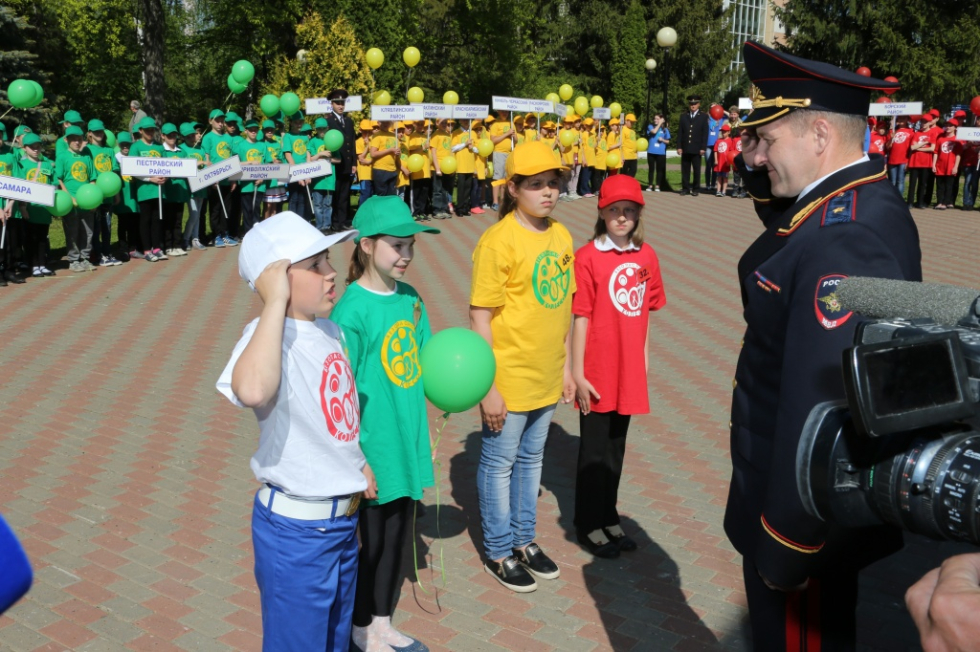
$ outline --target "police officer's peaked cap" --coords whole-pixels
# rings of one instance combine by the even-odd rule
[[[753,109],[742,123],[742,127],[759,126],[780,118],[797,109],[804,109],[867,116],[871,91],[899,90],[900,84],[863,76],[827,63],[809,60],[777,51],[753,41],[746,41],[743,47],[743,57],[748,75],[753,85],[752,95]]]

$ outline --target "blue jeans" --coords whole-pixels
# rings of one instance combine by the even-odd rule
[[[93,253],[96,258],[110,255],[112,211],[110,206],[103,204],[96,208],[94,212],[94,223],[92,243]]]
[[[295,182],[288,185],[288,209],[308,221],[312,213],[312,208],[310,204],[310,198],[307,194],[307,187],[302,186],[299,182]]]
[[[306,521],[285,517],[270,511],[278,496],[274,493],[267,508],[256,498],[253,505],[252,534],[255,557],[255,575],[260,594],[263,630],[263,652],[308,652],[312,650],[331,652],[347,652],[349,645],[357,574],[358,540],[356,535],[357,515],[350,517],[339,515],[332,519]]]
[[[978,182],[980,182],[980,173],[975,166],[969,166],[964,171],[964,175],[963,198],[962,203],[964,208],[972,208],[976,200],[978,188]]]
[[[200,214],[205,198],[201,197],[191,197],[188,202],[188,219],[185,225],[182,236],[185,245],[190,245],[193,239],[198,239]]]
[[[363,180],[363,179],[359,181],[360,191],[359,189],[359,195],[358,206],[362,205],[367,199],[371,197],[372,193],[372,182],[369,180]]]
[[[502,430],[496,434],[483,424],[481,456],[477,472],[477,479],[485,553],[488,559],[497,560],[512,555],[512,549],[525,546],[535,540],[536,506],[541,476],[543,455],[549,427],[556,405],[523,412],[508,412]]]
[[[898,190],[899,194],[904,195],[905,189],[906,164],[897,164],[893,165],[888,165],[888,172],[889,178],[894,187]]]
[[[332,208],[332,192],[328,190],[312,190],[312,195],[314,208],[315,226],[322,230],[331,227],[333,209]]]

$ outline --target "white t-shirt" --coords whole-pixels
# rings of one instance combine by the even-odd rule
[[[250,465],[258,481],[276,486],[289,495],[312,498],[343,496],[365,490],[368,484],[361,471],[366,462],[359,445],[360,417],[358,397],[353,374],[341,342],[341,329],[330,320],[322,319],[310,322],[286,318],[283,335],[281,380],[277,395],[267,406],[253,410],[259,422],[260,436],[258,449],[251,459]],[[259,318],[247,325],[216,385],[217,389],[235,405],[244,407],[232,391],[231,384],[233,369],[256,329]]]

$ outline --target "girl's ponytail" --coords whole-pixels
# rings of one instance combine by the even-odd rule
[[[369,256],[363,251],[359,242],[356,243],[351,257],[346,285],[350,285],[363,276],[367,269],[369,262]]]

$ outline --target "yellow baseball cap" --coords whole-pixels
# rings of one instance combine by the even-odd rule
[[[471,124],[471,128],[475,129],[483,126],[483,122],[481,120],[477,119],[473,120]]]
[[[505,169],[505,176],[509,181],[514,175],[531,176],[550,170],[556,170],[563,173],[569,169],[558,162],[549,146],[540,140],[518,144],[507,158]]]
[[[613,118],[608,121],[609,126],[616,125],[620,125],[620,120],[617,118]]]
[[[360,121],[359,126],[360,131],[369,131],[373,129],[373,122],[367,119],[365,119]]]
[[[517,122],[523,123],[524,121],[524,117],[520,115],[518,115],[513,118],[513,123],[519,123]]]
[[[543,123],[543,128],[548,129],[552,129],[556,128],[556,124],[549,120]]]
[[[537,117],[535,114],[531,113],[527,113],[524,117],[525,122],[528,121],[537,121]]]
[[[574,123],[575,121],[575,117],[568,115],[567,115],[563,118],[562,122],[565,123]]]
[[[636,117],[633,113],[629,113],[625,116],[625,120],[632,121],[636,122]]]
[[[591,125],[595,123],[594,122],[593,118],[589,117],[590,118],[586,118],[583,122],[583,124],[587,125]]]
[[[496,121],[496,118],[491,115],[484,119],[484,123],[487,124],[491,124],[491,123]]]

